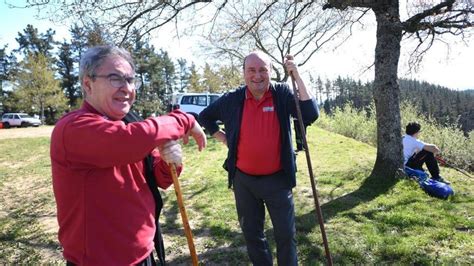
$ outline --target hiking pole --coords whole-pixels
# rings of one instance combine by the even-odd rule
[[[314,201],[315,204],[317,217],[319,224],[321,232],[327,260],[329,266],[333,265],[328,243],[325,230],[323,217],[319,201],[318,191],[317,193],[315,178],[313,173],[311,160],[307,142],[305,130],[302,117],[301,109],[299,105],[299,100],[298,93],[295,80],[293,73],[290,72],[290,74],[292,81],[295,102],[298,120],[298,124],[300,131],[303,144],[305,151],[306,158],[311,184]]]
[[[179,182],[176,168],[175,164],[170,164],[170,169],[171,173],[176,194],[176,196],[183,224],[183,226],[187,240],[188,246],[189,248],[193,266],[197,266],[198,264],[198,260],[193,240],[192,232],[190,227],[189,224],[183,200]]]
[[[470,178],[472,178],[472,176],[470,175],[465,171],[453,165],[448,163],[440,156],[435,156],[436,160],[437,160],[441,163],[439,164],[445,165],[453,169],[454,169]]]

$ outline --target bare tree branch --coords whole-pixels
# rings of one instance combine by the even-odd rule
[[[409,38],[414,37],[419,42],[410,54],[409,61],[409,72],[414,68],[417,69],[419,64],[422,62],[424,56],[433,45],[435,41],[442,41],[441,36],[448,34],[454,36],[464,36],[464,29],[471,28],[474,26],[474,7],[472,3],[465,2],[465,4],[451,0],[447,0],[421,11],[421,12],[414,15],[402,23],[404,34]]]
[[[172,7],[174,13],[170,14],[172,15],[170,16],[161,23],[159,23],[156,25],[150,28],[141,34],[141,36],[143,36],[150,33],[152,31],[156,29],[161,27],[177,17],[179,13],[188,8],[196,4],[201,3],[209,3],[212,1],[210,0],[195,0],[197,1],[193,1],[181,7],[177,7],[179,1],[174,5],[170,5],[168,6]]]
[[[370,8],[374,9],[375,8],[381,7],[386,5],[391,1],[389,0],[328,0],[326,4],[323,7],[323,9],[332,8],[341,9],[339,10],[344,10],[348,7],[353,7],[353,8],[357,7]]]
[[[136,15],[134,16],[130,19],[124,24],[119,27],[122,28],[126,28],[126,30],[123,38],[121,42],[122,43],[124,42],[132,25],[134,24],[136,20],[140,18],[145,14],[151,12],[151,11],[156,9],[160,6],[165,5],[165,2],[161,2],[161,0],[159,3],[144,10],[140,12]]]
[[[288,24],[293,22],[295,19],[299,19],[303,16],[305,11],[312,6],[313,3],[312,2],[308,2],[302,6],[299,10],[297,9],[296,8],[297,1],[294,2],[295,6],[295,10],[297,10],[296,15],[295,15],[289,20],[284,24],[283,23],[283,27],[287,26]],[[291,7],[290,5],[289,7]]]
[[[269,11],[272,6],[278,2],[279,1],[273,1],[273,2],[266,6],[266,7],[261,13],[260,11],[256,18],[253,22],[252,25],[248,26],[246,31],[240,36],[241,38],[251,31],[257,24],[262,16]]]
[[[449,0],[445,1],[440,3],[441,4],[436,5],[429,9],[427,9],[420,13],[413,16],[407,20],[403,23],[404,30],[408,32],[413,32],[417,30],[417,26],[419,22],[427,17],[443,13],[449,12],[455,0]]]
[[[39,15],[45,16],[54,22],[62,23],[66,20],[75,21],[81,21],[85,25],[100,20],[101,25],[106,29],[112,32],[118,44],[124,43],[127,39],[132,29],[139,29],[143,36],[177,19],[179,14],[186,14],[184,11],[189,9],[202,3],[211,3],[213,0],[194,0],[186,1],[182,0],[170,1],[145,1],[141,0],[129,1],[46,1],[29,1],[25,4],[21,5],[9,3],[10,6],[18,8],[33,8],[37,10]],[[221,0],[223,6],[228,0]]]
[[[211,18],[212,24],[210,31],[211,33],[213,30],[218,17],[221,12],[225,7],[228,1],[226,0],[220,5],[219,6],[216,11],[212,19]]]

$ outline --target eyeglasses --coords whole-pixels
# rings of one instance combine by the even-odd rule
[[[118,74],[115,74],[111,73],[113,74],[103,75],[91,75],[91,78],[95,79],[96,78],[107,78],[109,81],[111,86],[115,88],[120,88],[124,87],[127,83],[130,85],[134,86],[135,89],[138,89],[141,85],[141,79],[137,77],[128,77],[122,76]]]

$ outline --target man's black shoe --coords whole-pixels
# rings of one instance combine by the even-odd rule
[[[449,185],[451,182],[450,182],[442,177],[443,176],[439,176],[436,178],[431,178],[434,180],[444,183]]]

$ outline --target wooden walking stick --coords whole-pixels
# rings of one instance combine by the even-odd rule
[[[170,164],[170,169],[172,177],[178,205],[180,212],[183,224],[183,226],[187,240],[188,246],[189,248],[193,266],[197,266],[198,264],[198,260],[195,248],[193,241],[193,237],[191,229],[189,225],[189,224],[183,200],[177,173],[175,164]]]
[[[328,265],[332,266],[333,265],[328,243],[325,230],[323,217],[318,197],[318,191],[317,193],[315,178],[313,173],[311,160],[306,137],[306,134],[303,122],[301,110],[299,103],[298,92],[293,74],[290,71],[290,74],[292,81],[294,96],[296,107],[298,122],[298,124],[300,131],[304,149],[305,151],[308,168],[311,184],[314,201],[316,209],[317,219],[318,220],[322,236],[326,256],[328,263]]]
[[[448,167],[452,168],[457,171],[461,173],[470,178],[474,178],[472,176],[465,171],[453,165],[446,162],[440,155],[436,155],[435,158],[441,165],[444,165]]]

